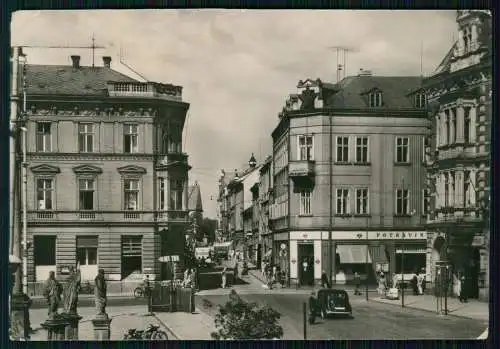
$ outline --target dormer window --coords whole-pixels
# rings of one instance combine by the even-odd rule
[[[382,92],[376,90],[369,93],[369,106],[372,107],[381,107],[383,102],[382,97]]]
[[[425,93],[421,92],[420,92],[416,94],[415,95],[415,107],[421,109],[425,108],[426,104],[426,97]]]

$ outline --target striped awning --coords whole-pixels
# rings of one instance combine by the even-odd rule
[[[371,263],[372,261],[367,245],[337,245],[337,252],[340,258],[340,262],[343,264],[360,264]]]

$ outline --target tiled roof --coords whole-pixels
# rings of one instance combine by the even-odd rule
[[[72,66],[52,65],[27,65],[26,70],[26,77],[28,86],[27,93],[38,95],[91,95],[100,96],[105,95],[104,89],[107,91],[107,81],[122,82],[139,82],[134,79],[109,68],[101,67],[94,67],[82,66],[78,68],[73,68]]]
[[[201,193],[199,185],[196,183],[195,185],[191,186],[188,187],[188,209],[190,210],[202,212],[203,210],[202,204]]]
[[[327,98],[325,105],[326,107],[341,108],[368,108],[368,97],[366,94],[372,90],[377,89],[383,93],[383,104],[382,109],[414,108],[413,101],[409,94],[414,91],[418,90],[421,86],[422,78],[417,76],[398,77],[361,75],[359,76],[352,76],[344,78],[338,85],[340,91]]]

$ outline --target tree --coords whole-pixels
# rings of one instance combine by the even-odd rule
[[[232,289],[228,302],[222,306],[220,306],[215,318],[215,326],[218,331],[211,334],[212,338],[217,340],[232,339],[238,340],[241,339],[280,339],[283,335],[283,328],[277,323],[281,316],[280,313],[266,305],[260,307],[257,303],[245,301]]]

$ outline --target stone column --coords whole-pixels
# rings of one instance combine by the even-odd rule
[[[438,150],[438,148],[441,144],[440,145],[441,140],[441,136],[442,130],[440,113],[435,114],[436,127],[435,136],[436,134],[435,141],[435,149]]]
[[[476,141],[476,129],[477,109],[477,105],[476,107],[475,105],[471,107],[469,114],[469,121],[470,119],[469,126],[469,142],[471,143],[475,143]]]
[[[110,339],[110,324],[112,320],[113,319],[110,319],[106,313],[104,314],[98,314],[92,321],[93,326],[94,330],[94,340],[103,341],[109,341]]]
[[[441,185],[441,177],[438,172],[438,174],[435,177],[435,208],[437,209],[441,207],[440,205],[441,203],[440,197]]]
[[[464,205],[464,172],[463,170],[459,170],[455,172],[455,207],[463,207]]]
[[[164,207],[163,209],[168,211],[169,210],[171,209],[170,206],[171,189],[170,180],[170,176],[168,173],[166,178],[165,176],[164,182],[165,180],[164,187],[164,194],[165,198]]]
[[[456,133],[456,108],[452,108],[450,109],[449,120],[449,135],[448,144],[454,144],[456,141],[455,135]]]
[[[441,208],[445,206],[445,194],[446,196],[445,189],[445,176],[444,172],[441,172],[439,176],[440,180],[439,179],[440,184],[438,194],[439,207]]]
[[[442,128],[441,127],[442,132],[442,136],[441,138],[442,140],[441,145],[446,145],[449,143],[448,136],[449,118],[450,120],[449,114],[445,113],[447,112],[442,112],[441,118],[441,122]]]
[[[476,169],[471,169],[470,174],[469,196],[470,203],[470,207],[474,207],[476,204],[476,193],[475,188],[476,190]]]
[[[471,44],[470,42],[471,48],[472,50],[476,49],[478,45],[478,35],[477,26],[476,24],[472,24],[471,29]]]
[[[461,105],[457,107],[456,112],[456,136],[457,136],[455,140],[456,143],[463,144],[464,142],[464,116],[465,118],[464,107]]]
[[[52,341],[65,340],[66,327],[68,326],[68,321],[63,317],[59,314],[55,314],[45,321],[45,322],[40,325],[47,331],[47,340]]]
[[[448,180],[449,178],[448,187],[448,205],[449,207],[453,207],[454,206],[455,192],[455,177],[453,173],[452,172],[448,172]]]

